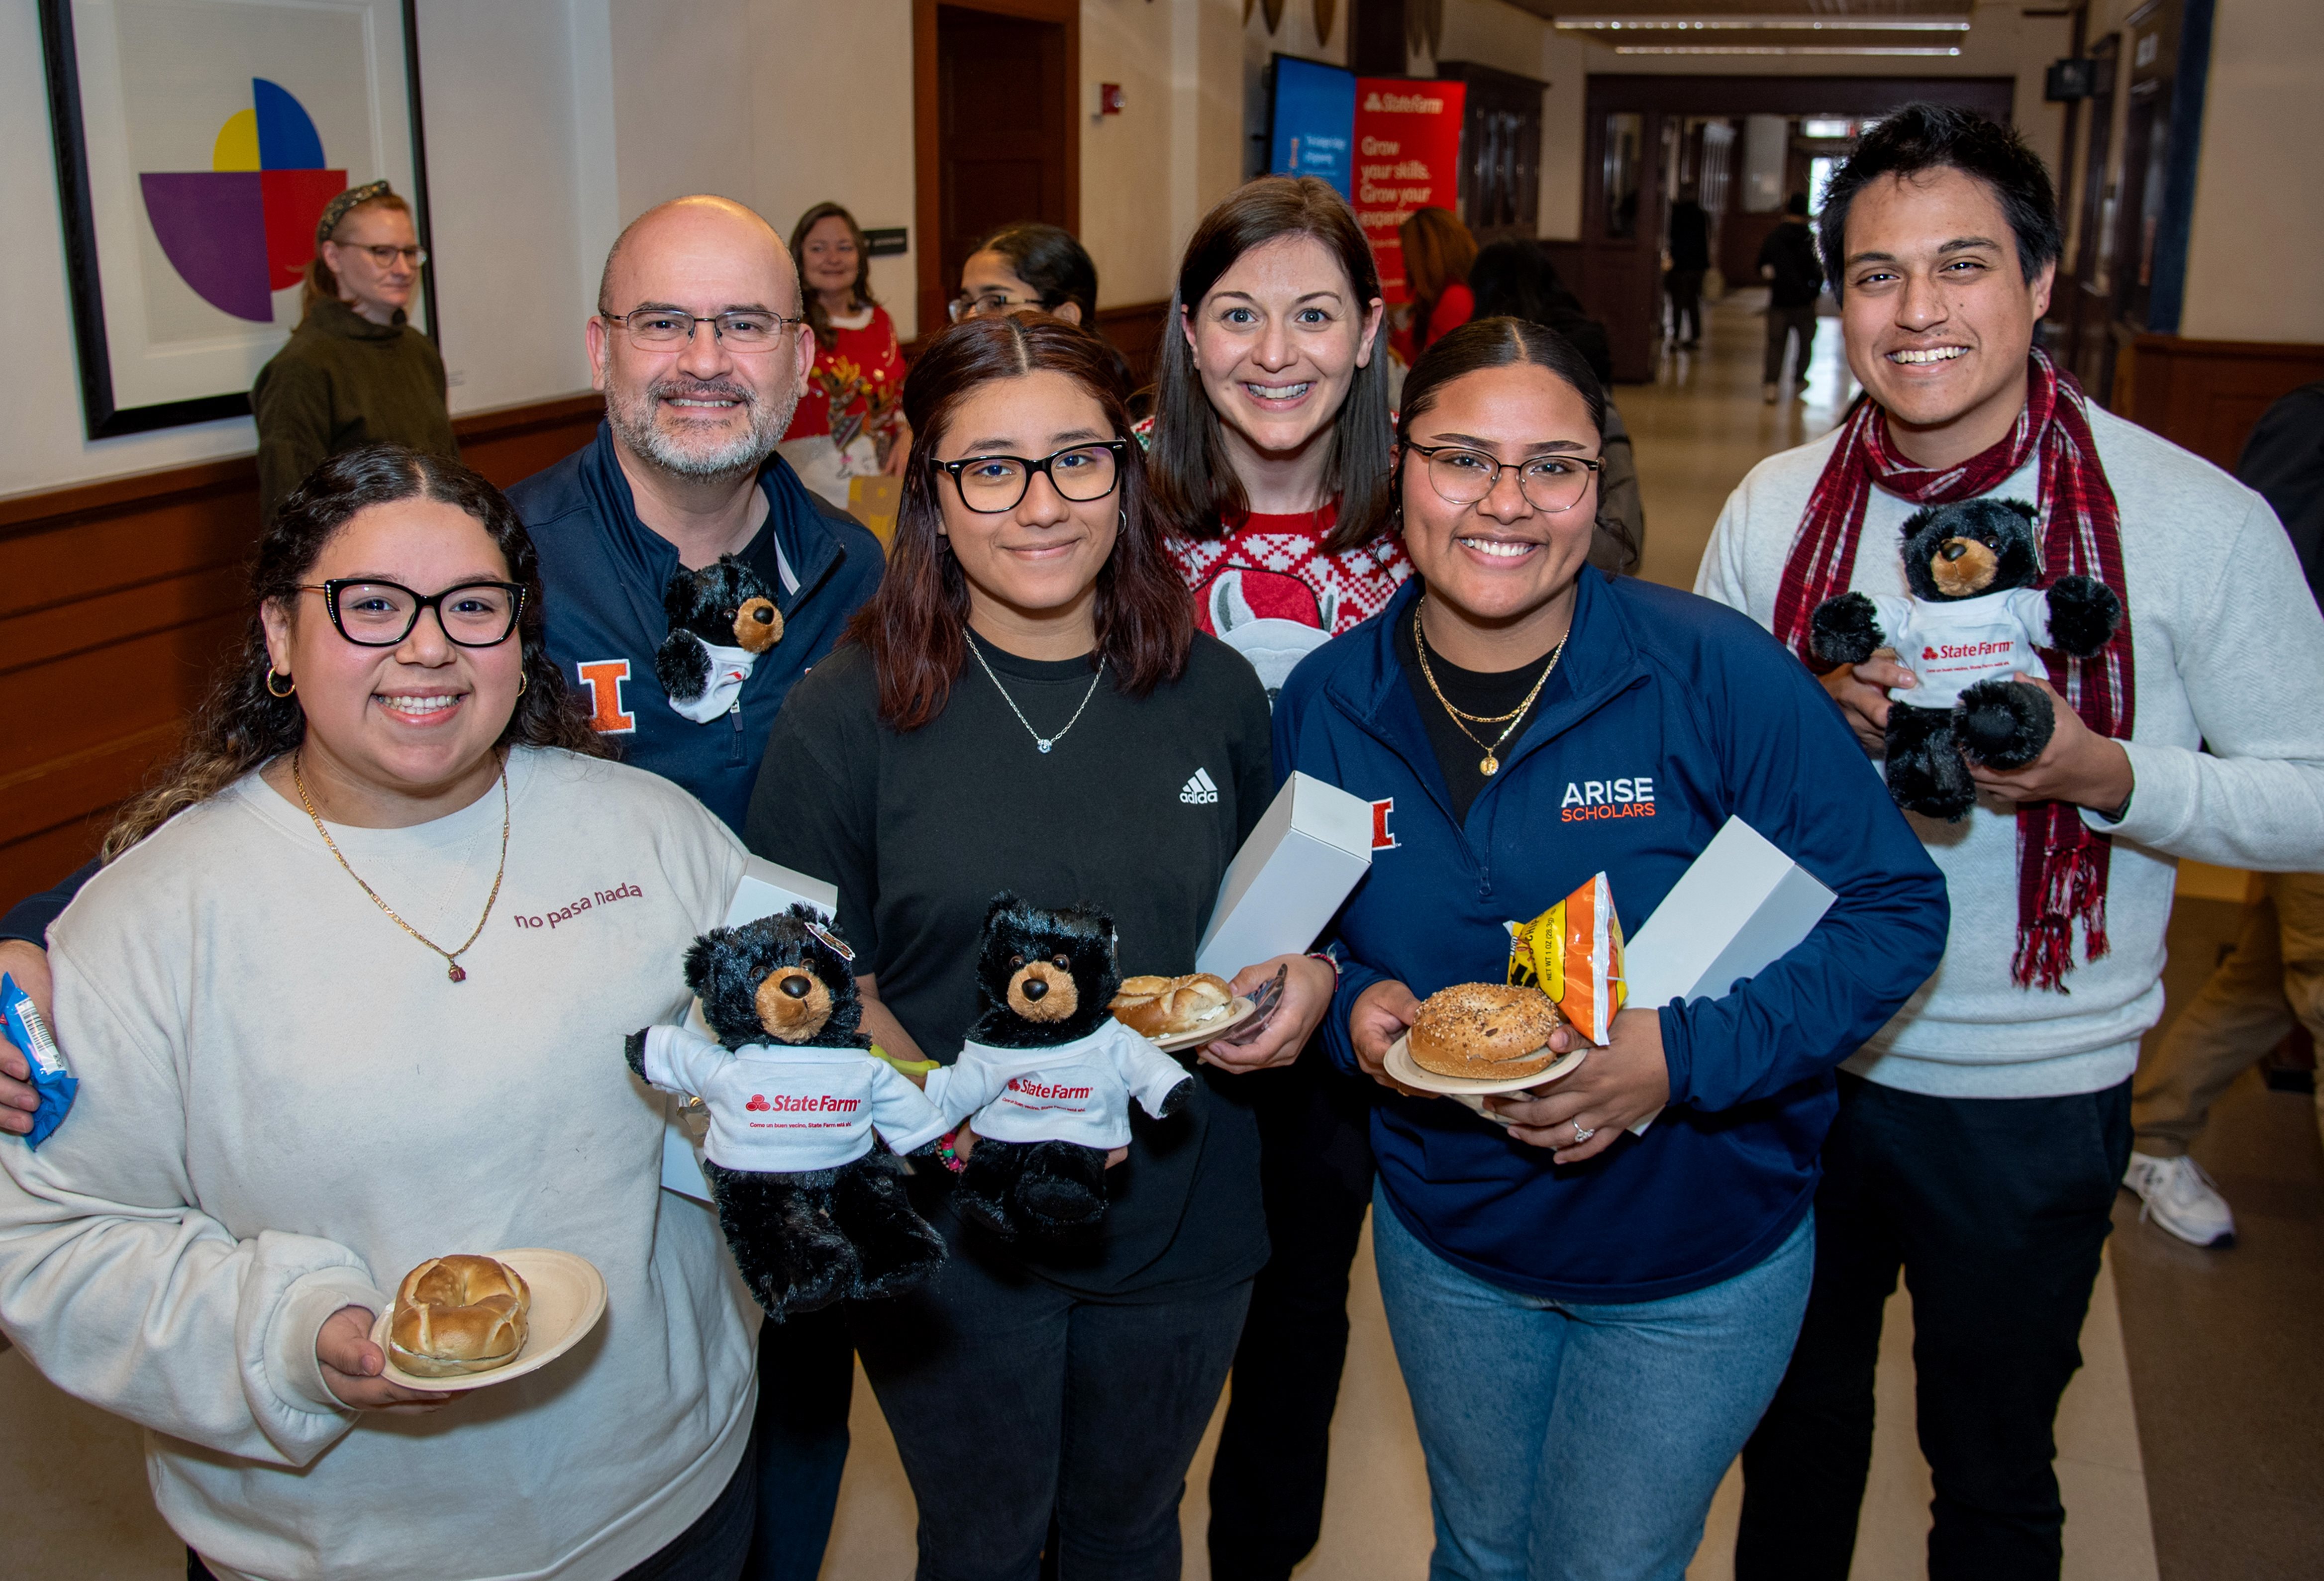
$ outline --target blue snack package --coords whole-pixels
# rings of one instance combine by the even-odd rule
[[[62,1123],[74,1101],[78,1083],[70,1073],[45,1021],[32,999],[7,975],[0,972],[0,1019],[5,1019],[7,1038],[25,1054],[38,1102],[26,1144],[36,1150]]]

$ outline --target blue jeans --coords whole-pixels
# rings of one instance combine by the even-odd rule
[[[1386,1310],[1428,1467],[1435,1531],[1430,1581],[1682,1581],[1717,1488],[1781,1382],[1804,1312],[1813,1264],[1812,1217],[1805,1218],[1777,1250],[1748,1272],[1685,1295],[1635,1303],[1584,1304],[1520,1294],[1463,1272],[1420,1243],[1375,1189],[1374,1251]]]

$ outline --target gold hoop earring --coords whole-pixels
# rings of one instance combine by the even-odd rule
[[[521,698],[529,685],[529,675],[521,671],[520,686],[517,695]]]
[[[281,676],[282,679],[290,683],[287,687],[278,690],[275,685],[278,673],[270,666],[265,678],[265,685],[269,694],[278,699],[286,699],[296,692],[295,679],[286,674]]]

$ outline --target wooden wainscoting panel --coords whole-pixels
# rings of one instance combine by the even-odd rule
[[[10,727],[0,738],[0,906],[51,884],[95,852],[112,812],[176,746],[184,720],[245,629],[245,561],[257,538],[255,464],[245,455],[0,499],[0,712]],[[499,486],[508,486],[591,442],[603,411],[599,396],[585,392],[456,418],[464,460]]]
[[[2271,404],[2297,387],[2324,378],[2324,345],[2188,340],[2175,336],[2140,334],[2129,337],[2117,354],[2110,409],[2232,472],[2253,427]]]

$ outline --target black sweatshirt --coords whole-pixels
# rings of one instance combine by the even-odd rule
[[[1185,676],[1136,702],[1115,691],[1111,673],[1092,691],[1088,661],[1026,661],[983,644],[982,651],[1026,717],[1044,733],[1065,730],[1047,755],[972,657],[936,722],[903,735],[879,722],[873,665],[862,647],[845,644],[795,686],[775,725],[745,825],[746,842],[763,857],[837,885],[836,932],[856,950],[858,972],[876,976],[881,997],[929,1058],[951,1063],[979,1009],[973,963],[987,903],[1004,887],[1044,905],[1093,902],[1116,919],[1123,975],[1189,973],[1226,867],[1272,798],[1268,696],[1249,663],[1214,639],[1197,635]],[[1153,1300],[1215,1292],[1255,1273],[1268,1255],[1259,1196],[1257,1126],[1239,1078],[1204,1067],[1190,1108],[1159,1123],[1133,1108],[1130,1157],[1107,1174],[1112,1201],[1094,1255],[1013,1254],[1050,1283],[1091,1296]],[[942,1211],[942,1170],[920,1169],[913,1189],[925,1211]]]

